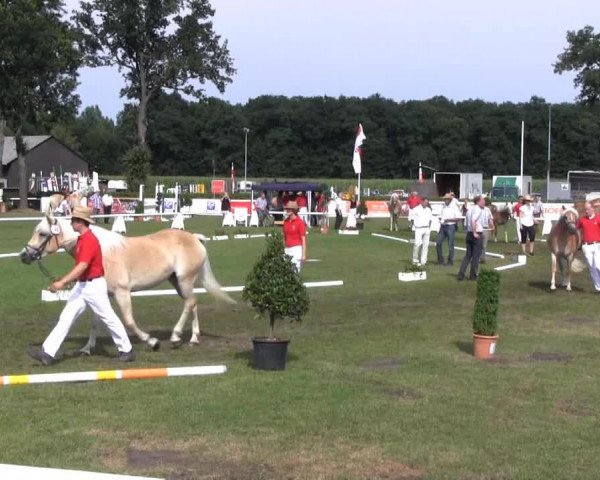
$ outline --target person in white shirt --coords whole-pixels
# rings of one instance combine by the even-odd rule
[[[449,249],[447,260],[447,265],[453,265],[455,236],[457,228],[457,222],[461,220],[462,216],[458,203],[452,194],[449,193],[443,196],[444,204],[442,208],[440,216],[440,229],[436,241],[437,259],[439,265],[445,265],[443,253],[443,244],[447,238]]]
[[[103,194],[102,199],[103,211],[104,215],[110,215],[112,211],[113,201],[113,196],[108,193],[108,191],[105,191],[104,196]],[[104,221],[105,224],[109,223],[109,218],[105,216]]]
[[[535,225],[536,221],[534,215],[534,208],[532,204],[533,198],[529,195],[525,195],[523,198],[523,203],[519,210],[520,236],[521,247],[523,254],[526,254],[527,246],[527,242],[529,245],[529,253],[532,257],[534,254],[535,238],[536,231],[535,230]]]
[[[478,271],[482,250],[483,243],[484,219],[483,211],[485,207],[485,199],[481,195],[474,198],[474,205],[468,210],[465,221],[467,233],[466,238],[466,253],[461,264],[457,278],[460,281],[464,280],[467,268],[470,263],[470,280],[476,280],[478,275]]]
[[[482,251],[480,261],[480,263],[484,263],[487,261],[485,259],[487,246],[489,239],[495,227],[493,215],[489,206],[491,204],[491,200],[487,197],[485,197],[485,206],[482,213],[483,217],[482,222],[484,230],[483,231],[483,238]]]
[[[432,212],[427,198],[423,198],[421,204],[412,209],[411,220],[411,225],[414,231],[414,243],[412,259],[413,263],[423,266],[427,263],[428,250],[432,218]],[[420,250],[420,263],[419,260],[419,248]]]

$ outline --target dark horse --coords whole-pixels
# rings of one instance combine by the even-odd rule
[[[580,273],[585,268],[585,264],[574,256],[581,246],[581,235],[577,228],[578,212],[572,208],[567,208],[556,223],[551,230],[547,240],[547,245],[552,257],[552,267],[551,290],[556,290],[555,279],[557,268],[557,263],[561,272],[562,282],[567,291],[571,291],[571,272]]]

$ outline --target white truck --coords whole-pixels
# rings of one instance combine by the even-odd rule
[[[479,173],[445,172],[435,172],[433,179],[436,186],[438,196],[440,197],[452,191],[457,198],[464,199],[464,198],[473,199],[474,197],[483,193],[483,175]]]

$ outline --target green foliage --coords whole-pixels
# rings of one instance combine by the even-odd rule
[[[246,279],[242,297],[245,301],[249,301],[259,315],[268,315],[271,327],[270,337],[274,338],[274,320],[288,317],[299,322],[308,311],[309,307],[309,299],[308,294],[289,256],[284,255],[284,249],[283,238],[279,232],[273,232],[266,240],[266,249],[256,263]]]
[[[63,19],[63,2],[59,0],[45,1],[0,1],[0,117],[15,134],[19,156],[19,173],[20,207],[27,208],[27,184],[23,142],[19,140],[27,123],[34,125],[47,125],[62,118],[74,115],[79,104],[79,97],[73,94],[77,84],[77,71],[81,63],[81,56],[75,45],[75,34],[69,23]]]
[[[134,212],[137,214],[143,214],[144,212],[144,206],[143,202],[138,201],[136,204]]]
[[[146,146],[140,145],[141,146],[136,146],[127,151],[124,158],[124,162],[126,170],[126,177],[129,190],[134,192],[138,190],[139,185],[145,183],[150,171],[151,152]]]
[[[413,262],[409,261],[407,262],[406,262],[403,268],[403,272],[408,273],[414,273],[426,271],[426,267],[419,264],[414,264]]]
[[[191,206],[192,204],[193,195],[192,194],[188,192],[184,192],[183,194],[182,192],[182,202],[183,206]]]
[[[595,34],[593,27],[588,25],[577,31],[568,31],[566,36],[568,45],[558,57],[558,61],[554,66],[555,73],[561,74],[565,72],[577,72],[574,81],[575,88],[580,88],[578,99],[583,102],[591,104],[597,103],[600,99],[600,34]]]
[[[363,217],[367,215],[368,215],[368,209],[366,205],[366,203],[361,197],[361,201],[358,203],[357,208],[357,214],[359,217]]]
[[[480,271],[477,282],[476,298],[473,316],[473,333],[490,336],[497,334],[498,328],[499,294],[500,288],[500,272],[485,269]]]
[[[213,25],[210,19],[215,14],[208,0],[171,1],[150,2],[138,0],[92,0],[80,2],[80,10],[74,16],[82,35],[82,44],[87,54],[87,63],[93,67],[117,65],[125,78],[126,84],[120,93],[128,98],[138,100],[137,119],[138,143],[146,144],[147,110],[152,99],[157,97],[164,88],[179,91],[187,95],[202,96],[203,90],[200,86],[208,81],[214,84],[220,92],[224,92],[226,84],[231,83],[231,76],[235,73],[227,46],[213,30]]]

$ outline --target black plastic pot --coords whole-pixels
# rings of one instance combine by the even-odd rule
[[[284,370],[286,365],[287,351],[289,340],[277,339],[270,339],[267,337],[256,337],[252,339],[253,343],[253,360],[254,368],[260,370]]]

